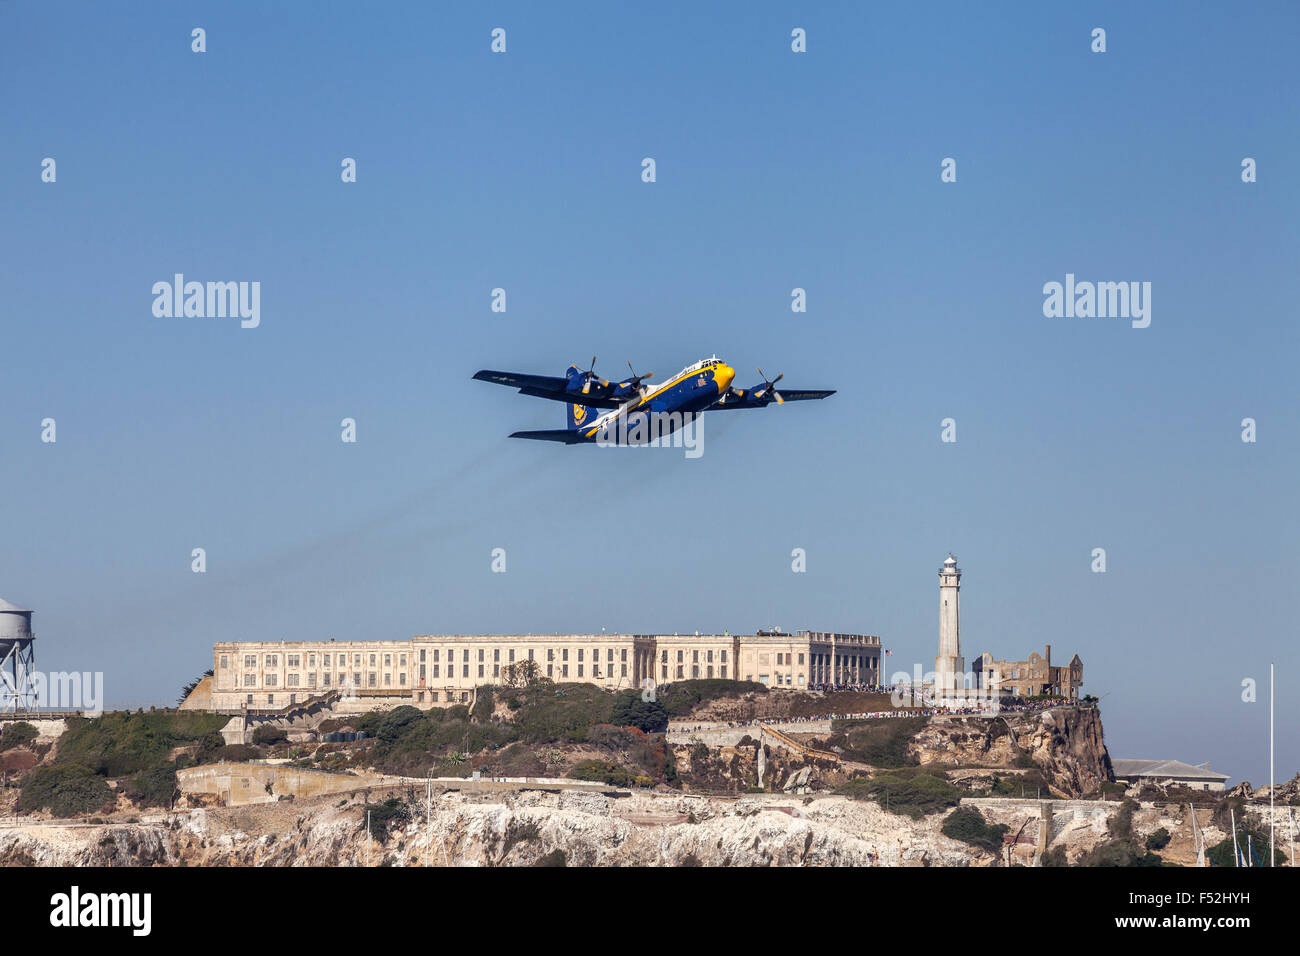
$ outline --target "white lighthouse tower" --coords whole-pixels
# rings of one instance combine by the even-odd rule
[[[950,553],[939,570],[940,588],[940,620],[938,654],[935,663],[935,697],[940,700],[956,696],[955,691],[964,686],[965,662],[962,655],[960,639],[960,611],[959,598],[961,571],[954,556]]]

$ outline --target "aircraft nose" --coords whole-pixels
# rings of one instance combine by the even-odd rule
[[[726,391],[730,386],[735,374],[735,369],[725,364],[720,364],[715,371],[715,380],[720,394]]]

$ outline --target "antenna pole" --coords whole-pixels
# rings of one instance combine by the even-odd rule
[[[1274,836],[1274,794],[1275,788],[1274,765],[1274,665],[1270,662],[1270,833],[1269,850],[1270,856],[1269,865],[1273,867],[1275,863]]]

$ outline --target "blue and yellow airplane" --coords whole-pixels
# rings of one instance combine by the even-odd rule
[[[633,435],[653,417],[659,434],[669,434],[704,411],[765,407],[769,404],[826,398],[836,390],[775,389],[783,374],[745,390],[730,387],[736,371],[715,356],[694,363],[660,384],[641,384],[654,373],[637,374],[629,362],[632,377],[616,382],[600,379],[594,371],[595,357],[586,372],[571,364],[563,378],[487,370],[478,371],[472,378],[518,388],[522,394],[565,402],[568,406],[568,427],[564,429],[513,432],[510,437],[576,444],[601,442],[626,443],[619,436]]]

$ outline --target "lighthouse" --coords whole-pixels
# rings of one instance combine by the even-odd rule
[[[965,662],[962,655],[960,639],[960,609],[959,598],[961,571],[954,556],[950,553],[939,570],[940,590],[940,618],[938,655],[935,660],[935,697],[939,699],[952,696],[956,689],[964,686]]]

